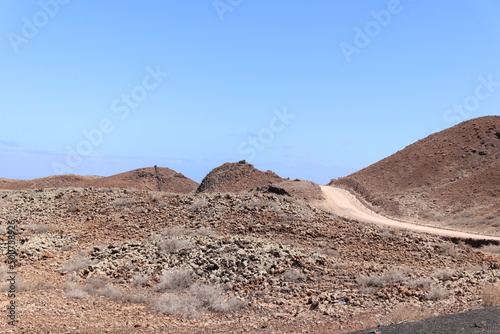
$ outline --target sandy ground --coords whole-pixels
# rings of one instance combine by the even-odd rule
[[[431,226],[428,225],[432,223],[425,224],[420,222],[409,222],[392,219],[381,215],[371,210],[363,204],[352,194],[348,191],[344,189],[328,186],[321,186],[326,198],[323,202],[317,204],[317,206],[329,212],[342,217],[364,222],[383,225],[440,236],[450,237],[500,241],[500,237],[477,234],[458,231]]]

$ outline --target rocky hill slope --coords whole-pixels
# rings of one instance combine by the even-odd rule
[[[250,190],[255,187],[271,185],[271,184],[281,182],[285,180],[273,172],[269,171],[264,172],[257,169],[251,164],[250,164],[245,161],[241,161],[236,163],[226,163],[212,170],[202,181],[197,190],[197,193],[232,192],[241,192]]]
[[[93,176],[67,175],[60,175],[30,180],[18,180],[0,179],[0,189],[14,190],[31,189],[61,188],[68,187],[85,188],[83,187],[131,188],[145,190],[156,190],[179,193],[186,193],[193,192],[198,187],[198,183],[186,177],[182,174],[168,168],[156,167],[158,168],[151,167],[147,168],[142,168],[119,174],[107,177]]]
[[[449,227],[485,233],[499,233],[500,223],[500,116],[489,116],[470,120],[429,136],[370,166],[349,176],[332,181],[330,185],[345,187],[354,191],[379,211],[393,216],[406,217],[416,217],[422,220],[436,222]]]

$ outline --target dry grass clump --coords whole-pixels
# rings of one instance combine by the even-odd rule
[[[120,198],[113,200],[111,203],[112,206],[117,207],[131,206],[136,203],[135,202],[133,199],[127,198]]]
[[[209,204],[208,200],[204,198],[201,198],[197,200],[190,206],[189,211],[192,212],[196,212],[207,207]]]
[[[85,284],[80,284],[82,283],[77,275],[73,273],[68,278],[65,284],[66,291],[66,295],[68,298],[83,299],[87,298],[91,295],[106,297],[114,301],[120,302],[143,303],[147,302],[149,298],[143,295],[129,295],[125,294],[118,288],[111,283],[108,279],[98,278],[91,278],[86,281]]]
[[[437,245],[438,249],[437,249],[439,253],[446,255],[453,256],[457,257],[460,253],[459,249],[457,249],[456,245],[450,242],[443,242]]]
[[[283,277],[285,281],[290,282],[297,282],[302,281],[306,279],[306,275],[300,271],[296,269],[291,269],[293,270],[288,270],[283,273]]]
[[[369,287],[382,287],[386,284],[391,283],[400,283],[405,279],[406,275],[406,271],[399,269],[395,270],[390,270],[381,275],[369,276],[360,275],[357,279],[358,284]]]
[[[30,231],[37,233],[44,233],[48,231],[50,229],[45,225],[41,224],[37,225],[35,224],[31,224],[33,225],[25,225],[24,228],[25,230]]]
[[[420,288],[425,290],[429,289],[432,284],[432,279],[428,278],[416,278],[418,279],[414,279],[407,282],[406,285],[410,287]]]
[[[482,297],[483,305],[486,307],[495,306],[499,306],[500,304],[500,285],[496,284],[488,283],[490,284],[485,284],[482,291]]]
[[[421,320],[421,319],[426,318],[421,309],[413,305],[403,304],[399,304],[388,314],[387,319],[390,324],[399,324],[405,322],[409,322]]]
[[[432,285],[426,296],[427,299],[432,301],[436,301],[441,300],[445,298],[450,294],[449,291],[442,287],[435,285],[433,287]]]
[[[67,263],[58,269],[60,271],[68,273],[76,272],[82,269],[87,268],[94,263],[89,259],[80,255],[78,255],[73,258],[73,260]]]
[[[190,287],[194,283],[193,276],[193,271],[189,269],[179,269],[173,270],[165,271],[161,280],[159,284],[155,286],[155,290],[159,292],[172,291],[172,290],[177,291],[186,289]]]
[[[153,306],[154,310],[161,313],[173,315],[180,315],[188,317],[195,317],[201,313],[210,312],[227,313],[239,309],[245,306],[244,302],[236,298],[228,298],[222,287],[202,284],[195,284],[190,287],[185,296],[169,293],[164,294],[157,298]]]
[[[396,230],[388,228],[382,228],[380,231],[380,237],[382,237],[384,239],[395,240],[399,238],[399,236]]]
[[[431,275],[441,280],[449,280],[452,276],[456,274],[456,271],[452,269],[440,269],[436,271]]]
[[[182,239],[170,238],[161,242],[159,245],[160,250],[166,253],[170,254],[174,254],[183,249],[188,249],[192,248],[192,246],[190,242],[186,240]]]
[[[500,245],[486,245],[482,247],[481,248],[480,250],[485,252],[492,253],[496,253],[500,254]]]

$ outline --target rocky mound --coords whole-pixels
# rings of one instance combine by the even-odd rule
[[[131,187],[144,190],[154,190],[178,193],[187,193],[195,191],[198,186],[198,183],[188,178],[182,174],[168,168],[152,167],[147,168],[142,168],[100,179],[93,182],[96,186],[103,187]]]
[[[281,182],[285,180],[273,172],[269,171],[264,172],[257,169],[252,165],[243,160],[236,163],[226,163],[212,170],[202,181],[196,192],[198,193],[219,192],[244,192],[260,186],[267,186],[276,183]]]
[[[396,216],[416,217],[429,221],[438,221],[446,225],[481,232],[494,233],[500,225],[500,192],[500,116],[489,116],[470,120],[438,133],[433,134],[370,166],[349,176],[332,181],[329,185],[340,186],[353,190],[380,211]]]
[[[198,183],[168,168],[152,167],[133,170],[107,177],[95,176],[65,175],[60,175],[30,180],[18,180],[0,179],[0,189],[16,190],[31,189],[64,188],[70,187],[81,188],[89,187],[126,188],[134,188],[142,190],[154,190],[181,193],[188,193],[196,190]]]

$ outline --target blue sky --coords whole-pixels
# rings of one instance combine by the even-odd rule
[[[199,182],[212,169],[224,163],[246,159],[261,170],[272,170],[284,177],[308,179],[320,183],[357,171],[432,133],[474,117],[500,114],[500,3],[492,0],[445,0],[438,3],[420,0],[382,1],[266,1],[262,0],[148,1],[43,0],[39,1],[3,0],[0,4],[0,177],[24,179],[65,173],[109,175],[137,168],[156,165],[172,168]]]

